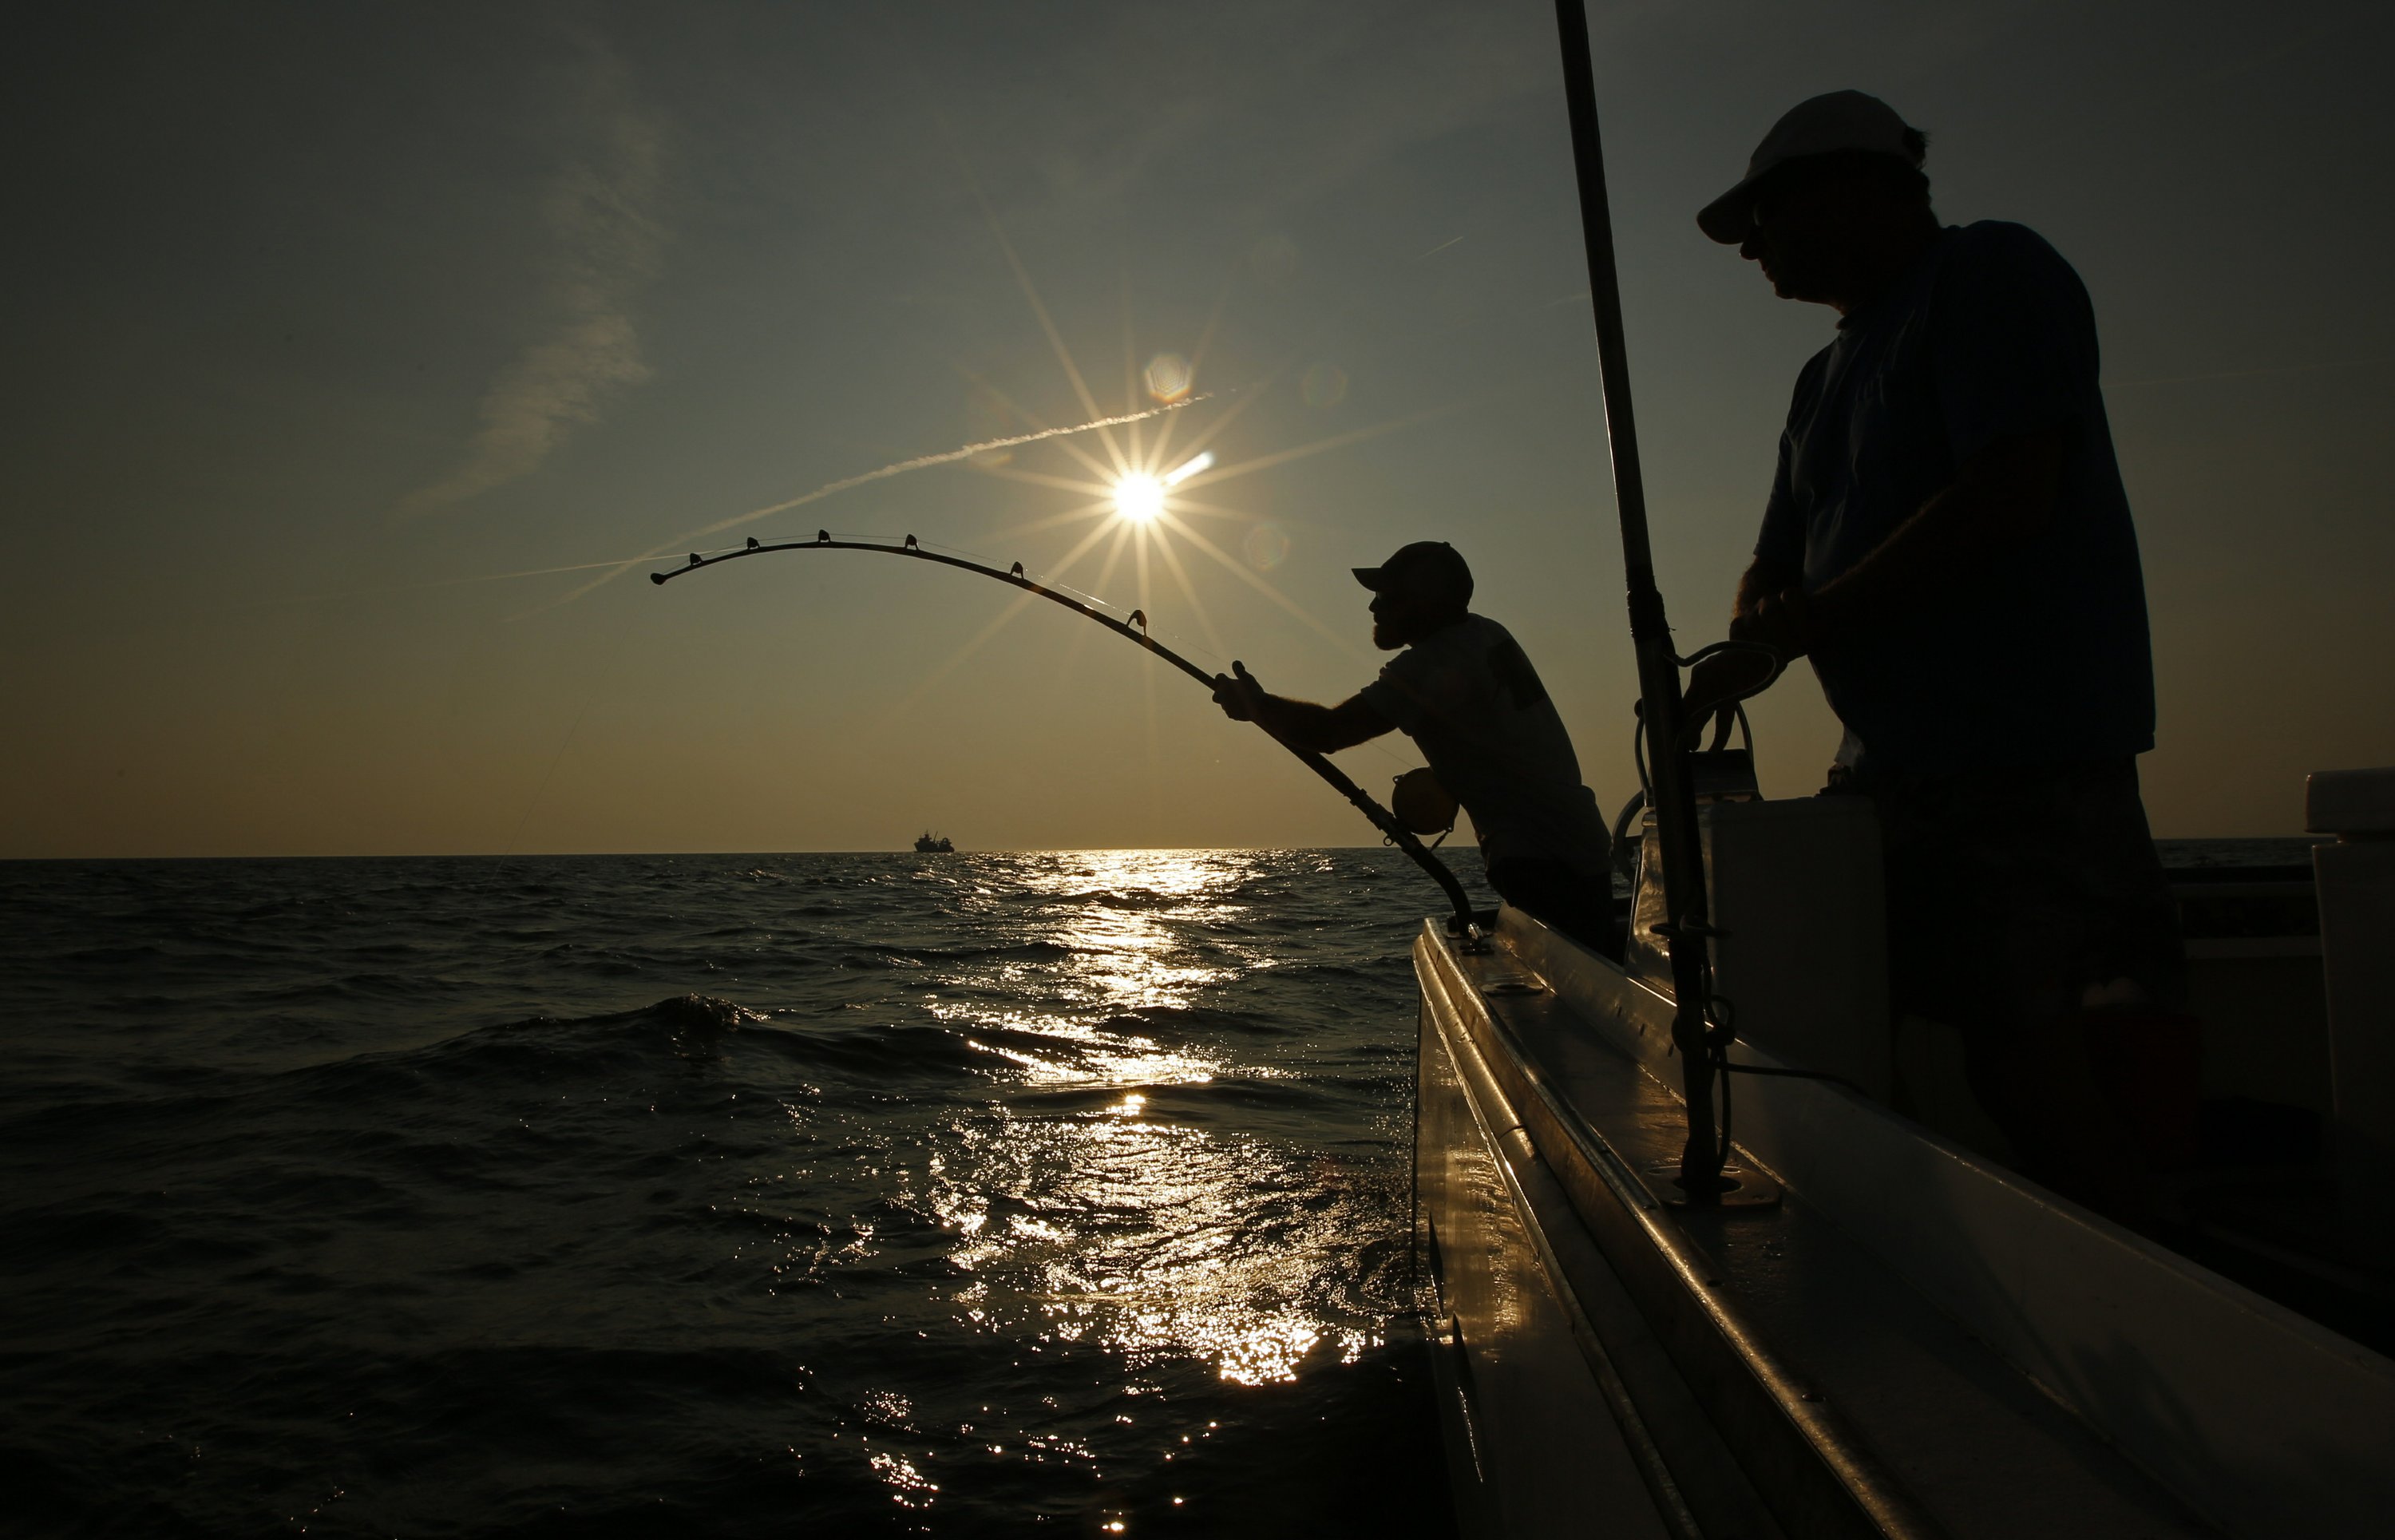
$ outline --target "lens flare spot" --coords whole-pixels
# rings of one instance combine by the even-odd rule
[[[1250,565],[1259,571],[1270,571],[1287,558],[1291,544],[1285,532],[1277,524],[1261,521],[1250,528],[1241,541],[1242,552]]]
[[[1181,354],[1165,352],[1149,360],[1145,372],[1145,383],[1153,400],[1167,404],[1180,400],[1188,394],[1194,384],[1194,371],[1188,360]]]
[[[1334,407],[1345,399],[1350,380],[1345,372],[1335,364],[1321,360],[1307,367],[1301,378],[1301,395],[1307,405],[1317,408]]]
[[[1214,464],[1214,457],[1211,451],[1203,451],[1167,474],[1162,479],[1163,485],[1168,487],[1179,485],[1183,481],[1210,468]]]
[[[1127,521],[1143,524],[1154,521],[1162,512],[1166,487],[1157,477],[1144,473],[1135,473],[1122,478],[1114,488],[1114,499],[1118,515]]]

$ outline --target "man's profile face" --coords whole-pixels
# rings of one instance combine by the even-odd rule
[[[1838,303],[1866,225],[1868,192],[1854,178],[1793,162],[1769,177],[1753,198],[1754,227],[1739,249],[1741,257],[1756,261],[1780,298],[1822,303]]]
[[[1435,599],[1401,585],[1376,591],[1369,607],[1373,621],[1372,641],[1382,650],[1398,650],[1427,634],[1436,622],[1448,618],[1454,606],[1445,601]]]

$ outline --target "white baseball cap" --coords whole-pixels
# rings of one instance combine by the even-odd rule
[[[1800,158],[1840,152],[1864,152],[1897,156],[1917,168],[1922,163],[1913,131],[1884,100],[1859,91],[1843,90],[1814,97],[1791,109],[1776,123],[1753,153],[1743,180],[1702,209],[1696,218],[1701,231],[1717,244],[1741,244],[1753,230],[1752,207],[1758,182],[1780,166]]]

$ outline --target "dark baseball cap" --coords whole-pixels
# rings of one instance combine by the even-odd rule
[[[1443,541],[1418,541],[1402,547],[1378,567],[1351,569],[1361,585],[1376,593],[1396,588],[1441,598],[1449,598],[1459,605],[1468,604],[1474,591],[1474,580],[1467,564],[1452,546]]]
[[[1861,152],[1894,156],[1917,168],[1923,164],[1919,135],[1885,101],[1858,90],[1842,90],[1814,97],[1793,107],[1780,119],[1752,154],[1744,179],[1699,212],[1696,219],[1704,234],[1719,244],[1738,246],[1753,232],[1755,194],[1773,171],[1789,162],[1840,152]]]

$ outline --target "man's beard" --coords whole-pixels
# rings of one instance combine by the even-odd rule
[[[1372,638],[1374,645],[1381,650],[1397,650],[1408,644],[1408,641],[1398,627],[1388,621],[1376,619],[1373,624]]]

